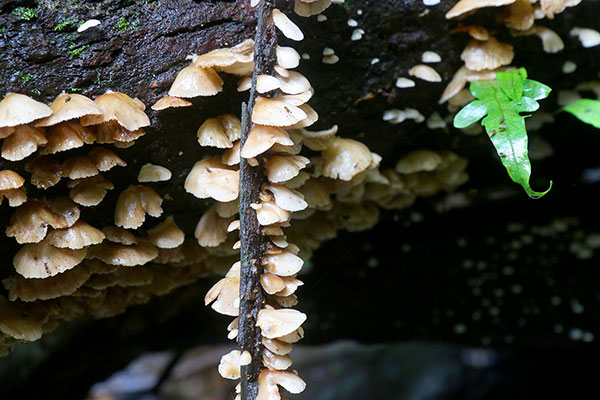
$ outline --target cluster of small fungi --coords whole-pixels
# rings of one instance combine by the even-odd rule
[[[143,102],[119,92],[108,92],[92,100],[78,94],[61,94],[48,106],[21,94],[9,93],[0,103],[0,136],[3,140],[1,157],[15,164],[15,170],[0,171],[0,200],[7,198],[9,207],[16,207],[5,232],[21,246],[14,256],[14,273],[2,281],[9,298],[0,295],[0,355],[6,355],[15,343],[33,341],[57,327],[61,321],[90,315],[99,319],[123,312],[130,305],[147,302],[153,295],[163,295],[200,277],[227,273],[205,296],[217,312],[237,318],[229,325],[229,339],[234,339],[238,332],[240,270],[238,205],[241,158],[264,169],[265,180],[257,203],[252,205],[267,241],[260,281],[267,300],[256,321],[262,333],[264,371],[260,375],[260,399],[280,399],[278,384],[294,394],[304,389],[304,382],[289,370],[291,345],[303,337],[304,314],[290,308],[297,304],[296,290],[303,284],[297,277],[303,264],[322,243],[335,237],[339,230],[359,231],[371,228],[378,220],[379,208],[402,209],[411,206],[417,198],[455,189],[466,181],[466,160],[448,151],[415,150],[400,160],[394,169],[379,170],[381,158],[358,141],[337,136],[338,126],[318,131],[307,130],[319,117],[307,103],[314,94],[308,79],[294,70],[302,57],[291,47],[277,46],[273,75],[260,75],[256,81],[257,97],[251,117],[253,126],[241,147],[242,123],[235,115],[227,114],[208,119],[197,129],[198,144],[223,150],[223,154],[204,157],[194,165],[185,182],[185,190],[197,197],[216,201],[200,218],[192,238],[187,237],[170,215],[153,228],[143,227],[147,215],[156,218],[162,217],[162,197],[150,186],[138,185],[123,188],[114,207],[114,224],[92,227],[92,213],[114,186],[102,173],[110,177],[111,168],[127,168],[127,163],[117,154],[121,148],[132,146],[150,124]],[[191,64],[179,72],[168,94],[151,107],[154,111],[193,105],[186,98],[217,95],[224,87],[219,72],[240,76],[238,91],[251,89],[254,66],[254,40],[246,40],[235,46],[189,57]],[[249,362],[248,354],[234,351],[223,357],[219,370],[225,378],[239,378],[241,365]],[[289,39],[302,41],[303,33],[285,14],[274,8],[272,15],[274,24]],[[137,181],[144,183],[170,180],[171,172],[162,166],[147,164],[140,169]],[[303,17],[319,13],[330,5],[331,0],[296,0],[295,11]],[[37,195],[28,199],[23,171],[29,173],[30,191]],[[114,149],[98,146],[82,153],[82,146],[95,144],[113,145]]]
[[[237,338],[240,307],[240,242],[231,237],[240,227],[240,220],[235,218],[239,210],[240,160],[245,159],[251,166],[262,166],[266,178],[260,192],[260,203],[251,204],[267,242],[261,263],[263,270],[259,280],[267,299],[255,322],[262,334],[262,368],[258,381],[258,399],[281,399],[278,385],[293,393],[301,392],[306,384],[294,373],[290,372],[292,344],[304,337],[302,325],[307,315],[291,308],[299,302],[295,293],[302,283],[297,276],[304,262],[323,241],[334,238],[338,229],[357,231],[371,228],[378,221],[378,207],[397,209],[408,207],[420,196],[430,196],[442,190],[453,190],[467,180],[465,160],[450,152],[414,151],[399,161],[395,169],[379,170],[381,158],[360,142],[336,136],[338,126],[319,131],[306,130],[318,120],[318,113],[307,104],[314,92],[308,80],[293,69],[298,67],[301,57],[294,48],[277,46],[273,75],[259,75],[255,83],[258,94],[251,117],[252,126],[245,143],[241,146],[242,122],[228,113],[207,119],[197,130],[199,146],[223,149],[223,154],[203,158],[194,165],[185,182],[185,190],[201,199],[211,198],[216,201],[199,220],[195,233],[199,245],[211,252],[237,257],[224,277],[216,283],[206,295],[205,302],[218,312],[236,318],[228,325],[229,339]],[[157,103],[161,108],[186,106],[190,104],[185,98],[214,95],[224,88],[219,72],[240,76],[238,91],[242,92],[251,89],[254,64],[254,41],[247,40],[231,48],[218,49],[202,55],[190,55],[191,64],[180,71],[167,95]],[[242,366],[253,361],[248,351],[234,350],[221,358],[219,373],[226,379],[240,379]],[[274,9],[271,16],[276,27],[289,39],[299,41],[304,37],[299,28],[280,10]],[[296,1],[296,10],[311,6],[314,14],[320,12],[331,2]],[[307,149],[308,156],[299,154]]]

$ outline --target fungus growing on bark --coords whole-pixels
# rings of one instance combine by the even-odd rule
[[[219,157],[209,157],[196,163],[185,180],[185,186],[186,191],[201,199],[211,197],[218,201],[224,202],[233,201],[238,197],[239,189],[239,173],[228,166],[222,164]]]
[[[164,96],[151,106],[151,110],[159,111],[164,110],[170,108],[174,108],[187,107],[192,106],[192,103],[186,100],[176,97],[170,96]]]
[[[25,278],[44,278],[53,276],[73,268],[81,262],[86,256],[86,248],[79,249],[59,248],[50,245],[48,241],[42,241],[39,243],[26,244],[15,254],[13,262],[16,272]]]
[[[480,8],[489,7],[497,7],[514,3],[517,0],[461,0],[446,14],[446,18],[449,19],[457,17],[463,15]]]
[[[211,68],[205,68],[194,65],[189,65],[181,70],[178,74],[169,91],[169,96],[185,98],[191,98],[201,96],[211,96],[215,95],[221,91],[223,87],[223,81],[219,75]]]
[[[160,217],[163,211],[161,205],[163,200],[154,190],[148,187],[140,185],[134,185],[124,190],[120,195],[115,208],[114,219],[115,217],[115,225],[128,229],[137,229],[144,223],[146,214],[155,217]]]
[[[462,53],[461,58],[465,63],[466,68],[473,71],[492,70],[502,66],[509,65],[512,61],[514,55],[513,46],[501,43],[493,37],[491,37],[485,41],[471,40]]]
[[[169,249],[175,248],[183,244],[185,238],[185,234],[176,224],[172,216],[168,216],[167,219],[155,227],[148,230],[148,240],[158,248]]]
[[[15,127],[15,131],[3,141],[2,145],[1,154],[2,158],[11,161],[17,161],[22,160],[35,152],[37,148],[46,144],[47,140],[43,133],[40,130],[24,125]]]
[[[139,183],[148,182],[159,182],[171,180],[172,174],[167,168],[158,165],[148,164],[144,164],[141,168],[137,178]]]
[[[109,91],[93,100],[103,113],[97,116],[91,115],[85,116],[81,118],[81,126],[97,125],[111,121],[115,121],[121,126],[130,131],[135,131],[139,129],[150,125],[150,120],[144,112],[145,106],[138,100],[130,97],[123,93]]]
[[[413,67],[408,71],[408,74],[423,80],[431,82],[439,82],[442,80],[440,75],[432,68],[424,64],[420,64]]]
[[[24,95],[15,93],[8,93],[0,102],[0,128],[13,127],[30,123],[36,120],[50,116],[52,113],[52,109],[44,104],[36,101]]]
[[[52,110],[51,115],[39,121],[34,125],[37,127],[47,127],[59,124],[59,123],[79,118],[90,115],[98,116],[102,114],[102,111],[95,102],[84,96],[79,94],[72,94],[62,93],[49,105]]]
[[[23,186],[25,180],[16,172],[9,170],[2,170],[0,173],[0,203],[1,205],[5,197],[7,199],[10,207],[18,207],[26,201],[26,195]]]

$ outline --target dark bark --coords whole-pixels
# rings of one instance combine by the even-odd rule
[[[260,283],[260,277],[263,271],[261,263],[265,248],[265,239],[255,212],[249,205],[260,203],[259,196],[262,184],[266,182],[263,168],[259,165],[255,167],[251,166],[245,158],[240,159],[240,229],[241,249],[240,298],[239,331],[237,341],[242,351],[248,351],[252,357],[250,364],[241,367],[241,400],[252,400],[256,398],[258,393],[258,377],[262,368],[262,336],[260,330],[256,325],[258,313],[264,305],[265,295]],[[273,73],[275,49],[277,44],[277,36],[271,15],[273,7],[272,1],[262,0],[258,8],[258,18],[255,38],[254,59],[254,68],[248,104],[242,104],[242,132],[241,145],[245,144],[253,124],[251,118],[257,94],[256,89],[257,76]]]

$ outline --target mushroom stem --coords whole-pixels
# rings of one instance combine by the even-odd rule
[[[239,330],[237,340],[242,352],[246,351],[250,353],[252,362],[241,367],[241,400],[255,400],[258,393],[258,378],[261,371],[262,349],[262,338],[260,329],[256,325],[258,313],[265,303],[265,295],[260,283],[260,278],[263,268],[261,262],[265,248],[265,240],[255,212],[249,205],[259,202],[259,195],[261,186],[266,180],[263,167],[259,165],[253,168],[244,157],[240,159],[240,192],[239,197],[241,256],[239,320]],[[241,145],[243,146],[247,139],[252,125],[251,117],[256,98],[256,89],[257,77],[264,74],[272,74],[275,60],[275,53],[277,42],[275,27],[271,16],[273,7],[272,1],[261,0],[258,10],[258,19],[256,31],[254,54],[254,68],[252,76],[252,83],[248,105],[242,103],[242,126]]]

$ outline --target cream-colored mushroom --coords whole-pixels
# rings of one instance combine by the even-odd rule
[[[162,199],[153,189],[140,185],[135,185],[128,188],[121,193],[117,202],[114,215],[115,219],[115,225],[128,229],[138,229],[144,222],[146,213],[153,217],[159,217],[163,211],[161,207]]]
[[[277,126],[284,127],[291,126],[307,118],[307,114],[300,108],[275,98],[258,97],[253,108],[252,121],[256,124],[271,126]]]
[[[451,19],[463,15],[480,8],[489,7],[497,7],[510,4],[515,2],[517,0],[461,0],[445,15],[446,19]]]
[[[179,72],[168,93],[170,96],[186,98],[191,98],[201,96],[212,96],[222,91],[223,87],[223,81],[219,75],[211,68],[206,68],[193,65],[189,65]]]
[[[227,202],[235,200],[238,196],[239,192],[239,172],[221,163],[220,157],[208,157],[196,163],[186,178],[184,186],[186,191],[199,198],[207,198],[211,197],[220,202]]]
[[[286,37],[291,40],[300,41],[304,39],[304,35],[297,25],[292,22],[287,16],[278,9],[273,9],[272,15],[273,21],[275,25],[284,35]]]
[[[161,98],[154,104],[151,107],[152,110],[159,111],[164,110],[170,108],[174,108],[187,107],[192,106],[192,103],[184,99],[168,95]]]
[[[38,147],[46,144],[47,140],[41,130],[24,125],[21,125],[16,127],[14,132],[3,141],[1,151],[2,158],[11,161],[18,161],[23,159],[34,153]]]
[[[295,0],[294,12],[300,16],[304,17],[308,17],[319,14],[326,10],[332,3],[332,0]]]
[[[35,127],[46,127],[56,125],[62,122],[80,118],[89,115],[101,115],[102,111],[94,101],[80,94],[72,94],[62,93],[49,105],[52,110],[52,114],[36,123]]]
[[[262,336],[271,339],[276,339],[296,331],[306,319],[306,315],[296,310],[288,309],[282,309],[278,310],[270,309],[263,309],[259,311],[256,324],[261,330]]]
[[[52,109],[44,104],[34,100],[22,94],[8,93],[0,102],[0,128],[11,127],[27,124],[38,119],[50,116],[52,113]]]
[[[14,266],[17,273],[26,278],[46,278],[63,272],[73,268],[81,262],[86,256],[86,248],[80,249],[57,248],[44,241],[43,242],[24,245],[15,255],[13,261]]]
[[[486,41],[471,40],[461,54],[461,59],[465,62],[465,66],[472,71],[492,70],[505,65],[509,65],[512,61],[514,56],[513,46],[507,44],[503,44],[493,37],[491,37]]]
[[[141,183],[146,182],[158,182],[167,181],[171,179],[172,175],[171,171],[168,169],[159,165],[149,164],[149,163],[143,165],[140,169],[137,180]]]
[[[143,127],[150,125],[150,120],[144,112],[145,106],[138,100],[130,97],[123,93],[109,91],[94,100],[103,113],[98,116],[85,116],[81,118],[81,125],[86,126],[99,124],[111,121],[115,121],[120,125],[130,131],[135,131]]]
[[[286,249],[279,254],[271,255],[263,258],[262,263],[264,265],[265,271],[283,277],[291,276],[297,274],[301,269],[304,263],[302,259]]]
[[[101,231],[80,220],[70,227],[62,229],[53,230],[47,234],[46,240],[48,244],[58,248],[82,249],[91,245],[98,244],[104,240],[105,236]]]
[[[232,218],[222,218],[217,213],[216,207],[214,206],[208,209],[202,216],[197,225],[195,231],[195,236],[200,246],[207,247],[216,247],[226,241],[228,232],[227,228]]]
[[[155,227],[148,230],[148,240],[158,248],[169,249],[175,248],[183,244],[185,237],[184,233],[176,224],[172,216],[168,216],[167,219]]]
[[[359,173],[369,168],[372,161],[372,155],[368,148],[363,144],[357,141],[350,139],[344,139],[335,137],[328,148],[322,152],[324,162],[323,169],[323,175],[333,179],[340,179],[346,181],[350,180]]]

